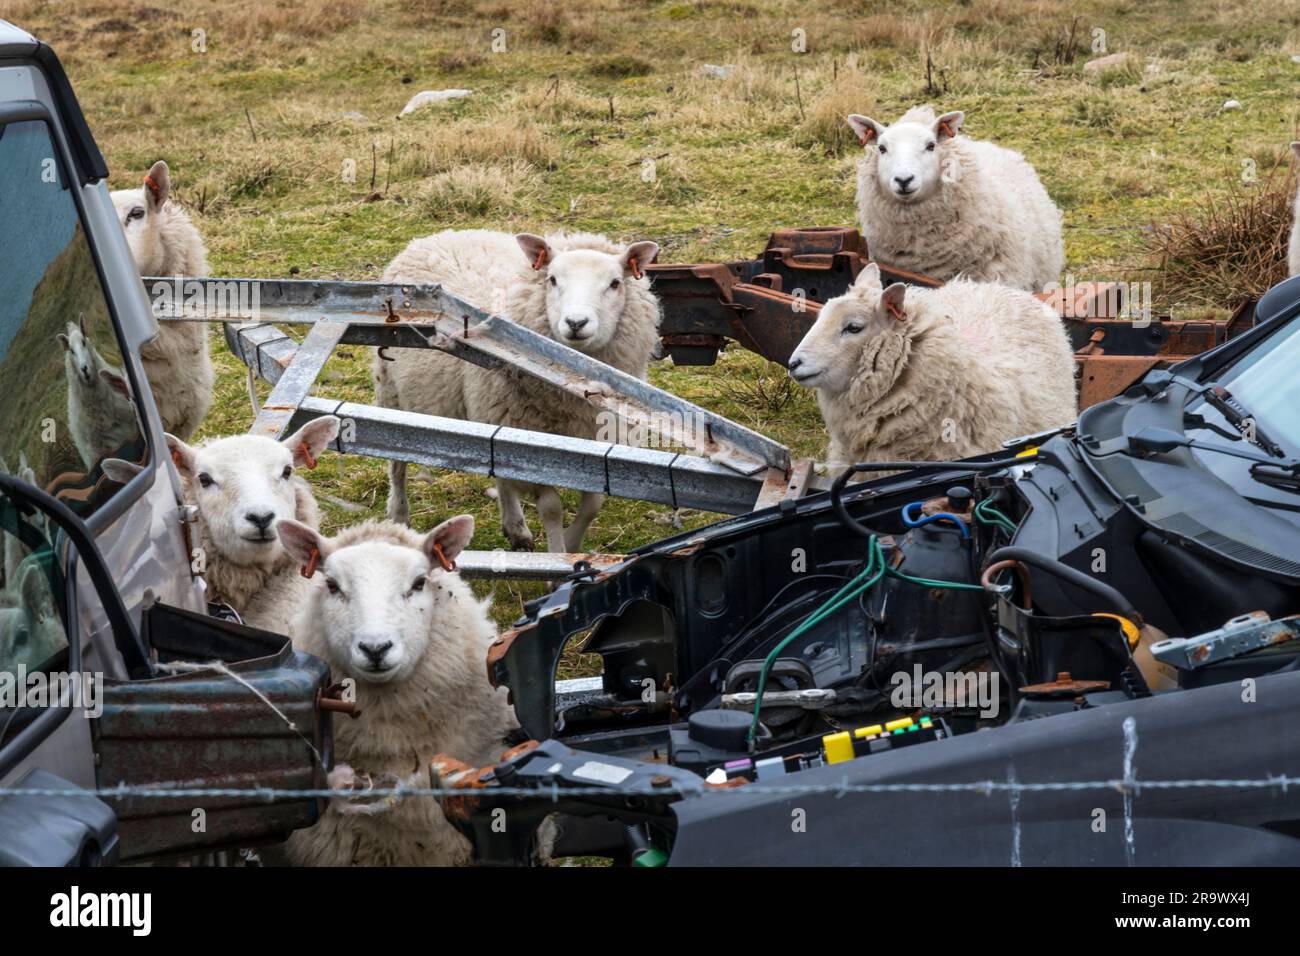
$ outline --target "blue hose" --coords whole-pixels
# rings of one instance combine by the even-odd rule
[[[957,515],[947,512],[939,512],[916,519],[912,518],[911,513],[912,509],[921,507],[923,502],[912,502],[902,508],[901,517],[904,524],[911,528],[918,527],[941,520],[947,520],[957,525],[965,539],[969,538],[969,530],[965,522]]]

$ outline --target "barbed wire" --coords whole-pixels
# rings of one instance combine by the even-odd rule
[[[519,796],[547,797],[556,802],[563,797],[594,796],[689,797],[715,795],[801,795],[805,794],[974,793],[979,795],[1091,791],[1109,791],[1138,795],[1144,790],[1238,789],[1278,789],[1285,793],[1292,784],[1300,784],[1300,778],[1282,775],[1239,779],[1198,778],[1166,780],[1115,779],[1086,781],[1028,782],[990,780],[946,783],[851,783],[787,784],[755,783],[726,787],[674,787],[632,788],[613,786],[572,787],[556,785],[534,787],[492,786],[481,788],[427,787],[393,787],[358,790],[341,788],[205,787],[178,787],[131,785],[92,788],[0,787],[0,799],[11,797],[93,797],[118,800],[136,797],[153,799],[254,797],[265,801],[334,798],[354,800],[360,799]]]

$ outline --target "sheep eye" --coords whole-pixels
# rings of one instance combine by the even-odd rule
[[[325,577],[325,582],[327,589],[330,594],[336,595],[340,593],[340,589],[338,585],[334,580]]]
[[[612,280],[609,287],[612,290],[618,289],[621,284],[621,280],[616,278],[617,279]]]
[[[145,210],[141,207],[137,206],[132,208],[129,212],[127,218],[127,222],[140,219],[144,218]]]
[[[549,276],[548,279],[549,284],[554,288],[557,284],[556,278],[553,276]]]
[[[887,154],[887,149],[885,145],[881,144],[878,148],[880,154]]]
[[[205,472],[198,474],[198,480],[200,485],[205,488],[213,486],[215,482],[209,474]]]
[[[422,576],[414,581],[411,586],[411,591],[416,592],[423,591],[426,585],[427,577]]]
[[[928,151],[934,151],[936,147],[936,143],[932,141],[927,144],[926,149]]]
[[[843,331],[844,334],[855,334],[860,333],[864,327],[861,323],[850,323],[844,326]]]
[[[290,465],[286,465],[281,474],[282,479],[287,480],[292,476],[293,472],[293,467]]]

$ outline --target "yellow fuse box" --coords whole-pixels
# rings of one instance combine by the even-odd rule
[[[885,728],[886,732],[891,732],[896,729],[910,727],[914,721],[909,717],[907,718],[902,718],[886,723]]]
[[[827,735],[822,738],[826,762],[832,764],[847,761],[854,758],[854,753],[851,735],[846,731]]]
[[[861,739],[877,736],[884,732],[882,725],[878,724],[867,727],[863,727],[857,728],[854,732],[854,737]]]

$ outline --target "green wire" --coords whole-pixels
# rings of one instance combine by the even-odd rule
[[[790,643],[870,588],[887,575],[925,587],[961,590],[983,591],[982,585],[937,580],[912,576],[887,566],[882,547],[874,534],[869,540],[867,565],[862,571],[842,587],[772,649],[766,657],[757,682],[755,706],[748,736],[750,742],[754,739],[760,719],[762,701],[767,680],[777,658]]]
[[[997,525],[1010,534],[1014,534],[1018,527],[1013,521],[994,506],[991,499],[986,498],[975,507],[973,514],[978,520],[987,525]]]

